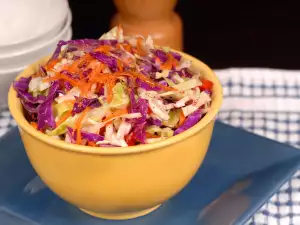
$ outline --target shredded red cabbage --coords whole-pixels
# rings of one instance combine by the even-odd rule
[[[141,61],[139,64],[139,66],[141,69],[141,73],[146,74],[144,75],[148,75],[150,74],[158,71],[156,67],[155,67],[150,63],[145,61]]]
[[[117,60],[113,57],[107,55],[101,52],[91,52],[90,55],[101,62],[108,65],[109,68],[113,71],[117,71]]]
[[[48,128],[50,128],[54,129],[56,125],[55,120],[52,109],[52,101],[53,100],[49,99],[48,100],[41,104],[38,108],[38,129],[41,130]]]
[[[18,81],[14,81],[13,84],[13,86],[17,93],[19,98],[25,102],[31,103],[34,104],[38,104],[43,103],[46,99],[46,97],[41,95],[36,97],[32,96],[32,94],[28,92],[29,82],[30,84],[31,78],[32,77],[26,78],[21,77]]]
[[[52,105],[53,99],[59,87],[59,83],[55,81],[56,82],[53,82],[51,87],[50,87],[48,95],[46,96],[46,100],[41,104],[38,107],[38,129],[41,130],[46,128],[50,128],[54,129],[56,126],[55,119],[53,114]]]
[[[38,104],[36,104],[24,101],[25,100],[21,100],[21,102],[26,111],[28,111],[30,113],[37,113],[38,111]]]
[[[59,41],[56,49],[48,63],[44,67],[40,66],[36,74],[28,78],[22,78],[14,82],[13,85],[23,106],[25,116],[32,126],[49,135],[57,134],[60,138],[72,143],[93,146],[93,142],[104,141],[99,147],[115,147],[112,143],[121,146],[130,146],[142,143],[147,143],[147,138],[158,138],[157,141],[161,140],[166,135],[156,136],[146,135],[146,131],[152,132],[146,128],[153,125],[162,128],[167,128],[172,130],[167,136],[177,135],[195,125],[203,116],[212,101],[208,97],[203,99],[204,103],[198,107],[197,111],[188,116],[184,107],[199,102],[190,95],[205,92],[211,96],[212,82],[202,78],[200,74],[194,74],[189,61],[183,61],[181,54],[162,48],[153,47],[151,39],[139,43],[138,37],[125,38],[124,42],[118,42],[124,37],[121,28],[117,28],[107,35],[111,40],[84,39],[80,40]],[[178,127],[167,123],[175,108],[185,113],[185,118],[181,118]],[[93,126],[94,133],[84,132],[92,127],[83,118],[91,116],[97,117],[95,123],[104,127]],[[72,128],[68,127],[63,134],[59,132],[47,133],[63,123],[73,127],[74,121],[76,125]],[[187,78],[199,79],[199,87],[193,87],[196,85],[184,84]],[[101,107],[102,102],[105,106],[102,110],[94,110],[89,113],[90,109]],[[124,89],[119,91],[113,88],[121,83]],[[162,75],[168,75],[169,80],[161,77],[156,73],[161,71]],[[72,113],[61,114],[61,110],[72,110]],[[113,127],[106,127],[108,120],[113,122]],[[120,143],[109,138],[111,133],[113,138],[118,138]],[[41,78],[46,85],[36,83]],[[181,85],[173,86],[168,80]],[[107,140],[102,135],[108,131]],[[177,90],[181,95],[172,96]],[[83,114],[74,117],[74,114]],[[152,103],[150,99],[157,100]],[[71,117],[75,120],[67,120]],[[82,143],[80,137],[85,140]],[[178,75],[183,78],[179,80]],[[183,98],[182,102],[177,102]],[[74,93],[73,88],[77,89]]]
[[[183,77],[192,78],[193,75],[189,72],[187,68],[184,68],[179,71],[177,71],[178,74]]]
[[[66,70],[62,70],[60,73],[65,75],[73,79],[77,80],[81,79],[80,78],[79,74],[74,74]]]
[[[98,134],[90,133],[82,131],[81,132],[81,137],[86,140],[89,141],[96,142],[105,140],[104,139],[104,137]],[[68,134],[72,141],[73,139],[75,143],[76,142],[77,132],[78,131],[73,131],[73,129],[69,127],[68,128]]]
[[[187,130],[193,126],[200,121],[200,120],[202,116],[202,114],[200,110],[198,110],[193,113],[189,115],[182,125],[175,130],[174,135],[176,135],[183,132]]]
[[[145,143],[146,137],[146,127],[147,123],[145,122],[141,122],[143,123],[136,123],[134,126],[133,130],[133,134],[136,139],[137,140],[142,143]]]
[[[130,94],[130,100],[131,102],[129,111],[131,112],[129,113],[141,113],[142,116],[140,118],[132,119],[135,123],[141,123],[146,121],[148,110],[148,101],[145,99],[139,98],[137,101],[134,96],[134,91],[132,90]]]
[[[148,91],[152,90],[154,91],[158,91],[162,90],[160,88],[156,86],[152,86],[147,83],[142,81],[139,79],[137,79],[136,82],[137,85],[142,88]]]
[[[61,51],[61,48],[66,45],[70,45],[70,47],[72,51],[77,50],[82,50],[86,52],[90,52],[91,51],[102,44],[104,42],[96,39],[79,39],[81,40],[76,40],[62,41],[64,40],[59,41],[55,50],[50,60],[57,59]]]
[[[134,96],[134,91],[132,90],[129,94],[131,103],[129,111],[131,112],[129,113],[137,113],[137,112],[141,113],[142,117],[134,119],[130,119],[129,121],[133,124],[133,134],[134,136],[139,142],[144,143],[145,143],[146,137],[146,128],[147,122],[146,122],[148,110],[148,101],[145,99],[139,98],[137,101]]]
[[[179,61],[181,60],[181,55],[179,53],[173,52],[172,51],[170,52],[175,59]]]
[[[90,99],[86,98],[79,98],[75,97],[77,98],[75,103],[73,107],[72,114],[73,115],[80,113],[87,107],[96,108],[101,106],[101,105],[98,98],[94,98]]]
[[[67,81],[65,83],[64,81],[64,86],[67,91],[71,90],[72,89],[72,85]]]
[[[162,124],[161,120],[157,119],[154,119],[151,117],[147,119],[147,123],[150,127],[152,125],[161,126]]]
[[[154,55],[159,58],[162,63],[164,63],[168,60],[168,56],[167,55],[163,50],[159,49],[154,49],[150,51],[155,54]]]

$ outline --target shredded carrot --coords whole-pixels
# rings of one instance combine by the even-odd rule
[[[35,128],[36,129],[38,129],[38,126],[36,122],[30,122],[31,126]]]
[[[93,70],[99,67],[100,65],[103,66],[103,63],[102,63],[97,60],[93,59],[94,60],[89,61],[89,63],[86,68],[87,69],[92,69]]]
[[[142,44],[143,40],[143,38],[139,37],[137,39],[137,53],[142,56],[145,56],[146,54],[146,53],[143,48]]]
[[[42,81],[47,82],[55,80],[61,80],[59,79],[66,81],[67,81],[73,86],[78,86],[78,82],[75,80],[63,74],[58,73],[56,74],[54,75],[56,76],[46,78]]]
[[[72,114],[72,110],[65,112],[62,117],[61,117],[59,121],[56,122],[56,127],[57,127],[69,118]]]
[[[181,109],[178,125],[178,127],[182,125],[184,123],[185,119],[185,117]]]
[[[104,69],[108,67],[106,64],[101,63],[99,67],[97,69],[99,70],[96,72],[100,73],[103,72]]]
[[[80,69],[84,64],[88,64],[89,67],[89,65],[93,60],[94,62],[94,58],[91,55],[87,54],[84,55],[80,58],[76,60],[75,59],[71,65],[66,65],[64,69],[62,70],[66,70],[72,73],[79,73],[80,77],[80,79],[83,79],[83,75],[84,74],[80,73]]]
[[[126,58],[122,59],[123,64],[127,65],[131,65],[132,64],[134,60],[131,58]]]
[[[169,91],[176,91],[176,89],[168,86],[165,86],[155,82],[155,81],[152,80],[148,77],[143,74],[139,73],[135,73],[136,77],[137,77],[142,80],[146,82],[147,83],[152,86],[156,86],[164,90]]]
[[[146,132],[146,138],[160,138],[160,136]]]
[[[81,64],[83,60],[84,59],[80,58],[76,60],[67,68],[68,71],[72,73],[73,71],[73,73],[78,71],[79,64]]]
[[[156,57],[155,56],[155,61],[157,64],[161,64],[161,62],[160,58]]]
[[[34,78],[39,77],[41,76],[40,72],[37,72],[31,76]]]
[[[53,68],[59,61],[58,59],[52,59],[54,60],[50,60],[45,67],[46,70],[52,70]]]
[[[109,121],[105,123],[106,126],[112,124],[112,121]]]
[[[131,52],[132,52],[132,48],[131,45],[127,44],[123,44],[121,45],[126,51]]]
[[[45,82],[49,81],[58,80],[62,79],[60,80],[68,81],[71,85],[75,87],[79,87],[82,92],[84,96],[86,96],[91,87],[92,83],[95,82],[105,84],[107,84],[108,90],[108,95],[107,99],[109,103],[112,99],[112,90],[115,83],[117,77],[120,76],[126,76],[140,79],[152,86],[156,86],[164,90],[169,91],[173,91],[177,89],[174,89],[174,88],[162,85],[152,80],[148,77],[143,74],[139,73],[129,72],[121,72],[123,71],[112,73],[114,74],[106,73],[102,73],[100,72],[103,67],[101,63],[97,68],[97,69],[92,72],[92,75],[90,75],[90,79],[88,83],[82,80],[78,81],[71,78],[66,75],[58,73],[55,74],[55,76],[44,79]]]
[[[107,115],[105,119],[102,121],[105,122],[115,117],[117,117],[123,115],[128,114],[128,109],[126,108],[122,109],[119,109]]]
[[[86,96],[91,87],[92,83],[90,82],[86,82],[83,80],[75,80],[63,74],[56,74],[55,76],[51,77],[49,77],[43,80],[43,82],[47,82],[55,80],[62,80],[67,81],[74,87],[78,87],[82,92],[84,96]]]
[[[111,46],[107,45],[102,45],[93,50],[93,52],[97,52],[97,51],[105,53],[109,53],[111,49]]]
[[[91,66],[94,67],[90,69],[93,69],[91,73],[89,75],[90,78],[92,78],[96,76],[101,74],[102,70],[104,69],[106,65],[102,63],[98,64],[100,63],[98,63]]]
[[[123,44],[118,43],[116,46],[116,48],[120,50],[124,50],[130,53],[132,53],[132,46],[131,45],[126,43],[121,43]]]
[[[91,89],[92,83],[88,82],[89,83],[83,82],[82,82],[77,86],[79,87],[81,91],[83,96],[85,97],[87,96],[90,89]]]
[[[93,76],[92,76],[90,80],[95,82],[106,83],[107,83],[109,79],[114,79],[118,77],[119,76],[125,76],[132,77],[136,76],[132,73],[126,72],[117,72],[113,73],[99,73],[97,77]]]
[[[122,50],[126,50],[127,52],[131,52],[131,45],[124,43],[120,44],[122,43],[118,43],[116,46],[116,48]]]
[[[116,46],[117,49],[122,49],[122,45],[119,43],[117,43]]]
[[[173,57],[172,54],[168,53],[167,56],[168,56],[168,60],[162,65],[161,64],[161,69],[165,70],[169,70],[172,69],[174,59],[173,61]]]
[[[90,77],[89,81],[92,82],[100,83],[104,84],[108,82],[107,81],[111,76],[111,74],[98,73],[98,75],[97,77],[94,73],[90,75]]]
[[[123,69],[122,64],[119,58],[117,61],[117,65],[119,72],[123,72]]]
[[[113,88],[115,84],[115,79],[111,78],[113,79],[108,79],[107,86],[106,85],[107,89],[107,101],[109,104],[112,100],[113,96]]]
[[[96,145],[96,143],[91,141],[89,141],[87,142],[88,146],[90,146],[95,147]]]
[[[90,109],[88,106],[82,113],[76,121],[73,132],[77,131],[76,136],[76,144],[80,144],[82,143],[82,139],[81,134],[82,123],[85,117],[89,111]]]
[[[178,65],[178,61],[173,57],[172,58],[172,65],[174,68]]]
[[[46,70],[52,70],[55,74],[51,77],[47,77],[42,81],[47,82],[55,80],[67,81],[74,87],[78,87],[81,91],[81,97],[86,97],[90,92],[92,85],[97,85],[95,89],[98,93],[105,84],[107,97],[107,102],[110,103],[113,98],[113,89],[118,78],[119,77],[128,77],[134,80],[138,78],[139,79],[153,87],[158,87],[166,91],[177,91],[174,88],[162,85],[154,80],[143,74],[142,73],[134,72],[134,70],[124,71],[125,66],[130,64],[130,57],[122,59],[117,59],[117,67],[118,71],[113,73],[104,73],[105,69],[108,65],[100,62],[88,53],[85,53],[84,55],[73,61],[73,63],[64,65],[62,70],[66,70],[72,73],[79,75],[80,79],[70,77],[64,74],[61,74],[60,71],[53,70],[54,66],[62,60],[59,59],[50,60],[45,67]],[[147,55],[144,46],[144,40],[141,36],[136,39],[136,47],[134,47],[128,43],[117,43],[116,48],[122,50],[122,51],[135,52],[142,56]],[[74,127],[74,132],[77,131],[76,140],[76,144],[82,144],[81,129],[83,120],[90,109],[88,106],[82,113],[77,120]],[[157,57],[154,59],[156,63],[160,64],[160,68],[169,70],[178,65],[178,62],[171,53],[167,53],[168,60],[164,63]],[[128,113],[128,109],[121,109],[115,111],[105,117],[104,122],[124,114]],[[115,49],[115,47],[108,45],[101,45],[93,50],[93,52],[102,52],[105,54],[109,55],[112,49]],[[56,123],[57,127],[73,114],[71,110],[64,113],[60,120]],[[182,125],[186,119],[181,111],[178,126]],[[63,103],[71,104],[75,104],[75,100],[68,100]],[[118,25],[117,36],[119,39],[120,35],[121,27]],[[85,77],[83,71],[89,70],[88,69],[92,71]],[[151,138],[158,137],[157,135],[152,135]],[[32,126],[37,126],[37,124],[33,122]],[[152,109],[147,109],[150,114]],[[88,143],[88,145],[94,144],[96,143]]]
[[[103,83],[107,83],[109,79],[114,79],[119,76],[126,76],[136,78],[138,78],[152,86],[156,86],[159,87],[164,90],[169,91],[176,91],[176,89],[171,87],[162,85],[152,80],[148,77],[143,74],[134,72],[116,72],[112,74],[105,73],[101,73],[101,76],[93,77],[89,80],[96,82]]]
[[[111,74],[101,73],[101,76],[94,76],[90,78],[91,83],[92,82],[95,82],[103,84],[105,84],[107,88],[107,99],[108,103],[111,102],[113,95],[113,88],[115,84],[117,76],[125,76],[134,77],[134,75],[129,73],[117,72],[118,73]]]

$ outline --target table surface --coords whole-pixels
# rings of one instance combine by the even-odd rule
[[[298,148],[300,147],[300,71],[293,71],[272,69],[252,68],[229,68],[231,69],[215,70],[223,85],[224,89],[224,100],[222,108],[219,114],[218,119],[233,126],[242,128],[268,138],[289,144]],[[270,199],[246,224],[273,225],[295,225],[300,224],[300,170],[275,194]],[[3,106],[0,111],[0,136],[4,135],[15,123],[11,117],[6,107]]]

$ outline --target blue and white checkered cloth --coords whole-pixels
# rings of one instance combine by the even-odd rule
[[[239,127],[274,140],[292,145],[299,148],[300,146],[300,71],[291,71],[267,69],[249,69],[245,68],[241,69],[236,68],[234,69],[219,70],[215,71],[222,83],[224,88],[224,100],[222,109],[219,115],[219,119],[228,124]],[[296,225],[300,224],[300,171],[298,171],[291,180],[286,183],[251,219],[247,224],[264,225]]]
[[[248,130],[262,136],[292,145],[296,147],[300,147],[300,71],[291,71],[268,69],[260,69],[236,68],[234,69],[216,70],[215,72],[222,82],[224,90],[224,99],[222,109],[219,115],[219,119],[228,124]],[[300,225],[300,170],[264,205],[247,224],[256,225]],[[0,109],[0,136],[4,135],[15,124],[6,108]],[[39,180],[33,180],[34,184]]]

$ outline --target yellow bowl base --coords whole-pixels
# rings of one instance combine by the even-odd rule
[[[143,216],[152,212],[161,206],[159,205],[158,205],[151,208],[139,211],[127,213],[102,213],[94,212],[80,208],[81,211],[95,217],[103,219],[112,220],[122,220],[131,219]]]

